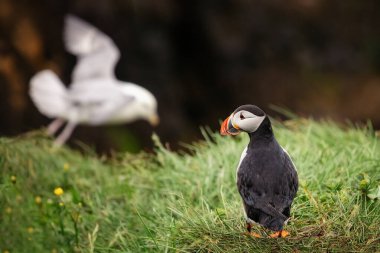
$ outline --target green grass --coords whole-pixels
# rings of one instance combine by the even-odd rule
[[[298,169],[300,184],[299,192],[293,206],[291,222],[286,227],[292,236],[284,239],[256,239],[244,235],[245,227],[241,203],[235,184],[235,169],[241,153],[249,138],[244,135],[233,138],[211,133],[205,134],[205,141],[187,146],[189,152],[180,154],[166,150],[155,137],[157,146],[154,154],[141,153],[137,155],[125,154],[115,154],[113,158],[100,158],[88,151],[84,155],[66,148],[55,150],[51,149],[51,140],[37,132],[11,139],[5,138],[0,139],[0,252],[187,252],[380,252],[380,246],[380,146],[372,128],[347,127],[343,129],[330,122],[318,123],[312,120],[296,119],[282,124],[276,123],[274,127],[277,139],[290,153]],[[63,187],[64,194],[56,197],[53,192],[56,187]],[[264,230],[256,226],[255,231],[264,234]]]

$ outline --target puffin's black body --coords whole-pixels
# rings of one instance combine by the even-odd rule
[[[271,128],[269,119],[266,117],[257,131],[249,134],[250,140],[246,151],[246,155],[239,166],[237,176],[237,184],[239,192],[243,200],[245,210],[248,218],[262,225],[267,228],[275,231],[279,231],[283,229],[284,222],[290,217],[290,210],[292,202],[298,189],[298,184],[297,173],[289,156],[282,148],[275,139]]]
[[[274,136],[269,118],[265,114],[260,108],[252,105],[246,105],[238,108],[234,113],[244,110],[256,115],[264,117],[261,123],[254,132],[248,132],[250,141],[240,162],[237,173],[237,187],[242,198],[246,214],[249,222],[254,221],[271,230],[276,231],[282,231],[285,222],[290,216],[291,205],[298,189],[298,179],[296,170],[291,159],[285,150],[279,145]]]

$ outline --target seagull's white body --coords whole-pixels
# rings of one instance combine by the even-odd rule
[[[115,78],[114,69],[120,55],[119,51],[110,38],[93,26],[74,16],[68,15],[65,20],[64,37],[66,49],[78,57],[78,61],[73,71],[72,82],[67,89],[55,73],[49,70],[44,70],[36,74],[31,80],[30,94],[33,101],[41,113],[56,120],[48,127],[48,132],[53,135],[65,121],[69,122],[62,133],[57,139],[55,144],[59,146],[63,144],[71,134],[77,124],[96,125],[126,123],[139,119],[145,119],[154,124],[158,122],[156,98],[148,90],[136,84],[120,81]]]

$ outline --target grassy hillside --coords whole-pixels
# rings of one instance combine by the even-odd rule
[[[311,120],[297,119],[284,124],[275,124],[274,129],[278,140],[289,152],[298,168],[300,187],[292,212],[292,220],[286,228],[292,233],[288,239],[257,239],[244,235],[245,227],[240,198],[235,185],[235,169],[241,153],[248,140],[248,136],[222,137],[217,134],[205,134],[207,140],[187,147],[191,151],[186,154],[178,154],[165,149],[155,137],[157,145],[155,154],[142,153],[138,155],[118,154],[112,159],[100,159],[89,152],[85,155],[65,148],[58,150],[51,149],[51,141],[38,132],[14,139],[0,138],[0,252],[209,252],[380,252],[380,145],[372,130],[350,127],[343,130],[331,122],[317,123]],[[255,232],[266,233],[260,228],[255,228]],[[58,186],[62,188],[63,194],[57,190]]]

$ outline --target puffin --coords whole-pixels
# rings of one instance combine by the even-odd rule
[[[65,18],[64,22],[63,37],[66,50],[77,57],[77,62],[73,70],[70,84],[68,88],[52,70],[46,69],[38,72],[31,78],[29,94],[37,109],[46,116],[54,119],[47,129],[48,135],[53,135],[67,122],[65,127],[55,140],[54,146],[59,147],[63,145],[70,136],[76,126],[80,124],[93,126],[129,123],[140,119],[148,121],[153,127],[159,123],[159,117],[157,111],[157,100],[151,92],[139,85],[117,79],[115,75],[115,67],[120,57],[120,51],[110,37],[91,24],[69,13]]]
[[[249,136],[250,140],[247,146],[242,153],[240,160],[237,167],[237,187],[243,203],[246,219],[247,230],[249,234],[255,237],[261,237],[261,235],[252,232],[252,224],[258,224],[267,229],[273,231],[270,235],[272,238],[285,237],[291,234],[283,229],[290,217],[291,206],[298,189],[298,176],[295,166],[286,150],[278,143],[274,135],[270,119],[263,110],[254,105],[247,104],[239,107],[229,116],[223,121],[220,131],[220,135],[237,135],[242,132],[246,132]]]

